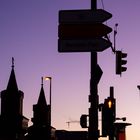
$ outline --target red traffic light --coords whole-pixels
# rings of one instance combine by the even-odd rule
[[[110,134],[113,128],[113,125],[115,121],[116,117],[116,99],[114,98],[113,87],[110,87],[110,95],[106,100],[105,98],[104,103],[102,107],[102,136],[105,137]]]

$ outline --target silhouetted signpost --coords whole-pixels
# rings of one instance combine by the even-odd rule
[[[111,42],[110,42],[103,38],[94,38],[90,39],[66,39],[60,40],[59,38],[58,43],[59,48],[58,49],[59,52],[89,52],[94,51],[101,52],[105,50],[107,48],[111,46]]]
[[[96,23],[103,22],[111,18],[112,16],[113,15],[108,12],[102,9],[96,9],[96,11],[92,11],[91,9],[85,9],[83,10],[60,10],[59,13],[59,23],[70,23],[74,24],[79,23]]]
[[[84,38],[83,39],[87,38],[91,38],[100,37],[104,36],[112,31],[112,29],[105,25],[101,23],[92,23],[94,24],[88,23],[90,24],[60,24],[59,27],[59,32],[60,30],[59,34],[60,40],[61,38],[63,39],[67,38],[66,39],[70,38],[69,39],[71,38],[72,39]]]
[[[111,46],[111,42],[101,37],[104,36],[111,32],[112,30],[111,28],[101,23],[108,19],[112,17],[112,14],[109,13],[101,9],[97,9],[95,10],[61,10],[59,13],[59,18],[58,35],[59,39],[58,40],[58,51],[61,52],[84,52],[99,51],[103,51],[109,47]]]
[[[59,18],[58,35],[59,39],[58,40],[58,51],[61,52],[91,52],[91,71],[90,88],[89,103],[90,101],[89,116],[88,136],[88,140],[98,140],[99,136],[98,123],[98,109],[99,105],[98,88],[98,84],[103,73],[97,62],[97,52],[100,52],[105,50],[111,46],[112,44],[110,41],[102,37],[104,36],[106,37],[108,33],[109,33],[113,30],[111,28],[103,24],[103,22],[111,18],[112,16],[113,15],[101,9],[97,9],[97,1],[95,0],[91,0],[91,10],[63,10],[59,11]]]

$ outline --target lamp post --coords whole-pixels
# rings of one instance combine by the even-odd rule
[[[49,80],[50,82],[50,93],[49,97],[50,97],[49,101],[50,105],[50,109],[49,112],[50,110],[49,114],[49,118],[50,132],[50,140],[51,140],[51,110],[52,106],[51,102],[52,94],[52,77],[47,77],[49,76],[45,77],[45,80]]]

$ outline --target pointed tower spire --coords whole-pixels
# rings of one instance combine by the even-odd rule
[[[0,138],[7,140],[9,139],[14,140],[18,138],[19,139],[23,139],[25,133],[28,125],[28,120],[27,118],[23,116],[23,103],[24,93],[20,90],[18,90],[18,88],[15,75],[14,68],[14,59],[12,56],[12,68],[8,83],[7,87],[8,88],[2,91],[1,92],[1,97],[0,95],[1,101],[1,110],[0,121],[1,119],[0,126],[0,130],[1,128],[2,132],[0,132]],[[24,121],[24,126],[23,124]]]
[[[43,105],[47,106],[47,104],[44,91],[43,84],[43,77],[41,77],[41,88],[39,98],[37,104],[39,105]]]
[[[14,70],[14,59],[12,56],[12,68],[9,80],[7,87],[7,90],[18,91],[18,86],[17,85],[16,78]]]
[[[46,100],[44,91],[43,86],[43,76],[41,79],[41,88],[37,104],[33,105],[33,113],[34,111],[32,121],[34,126],[39,126],[44,127],[44,125],[47,126],[49,121],[49,118],[48,113],[49,115],[49,110]]]

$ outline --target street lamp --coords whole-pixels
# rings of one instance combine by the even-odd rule
[[[51,107],[52,109],[51,100],[52,96],[51,91],[52,93],[51,89],[52,91],[51,87],[52,89],[51,85],[52,87],[51,83],[52,85],[52,77],[47,77],[49,76],[45,77],[45,80],[49,80],[50,82],[50,96],[49,94],[50,98],[50,102],[49,100],[50,106],[49,110],[50,108],[49,113],[49,124],[50,128],[49,132],[50,130],[49,134],[50,132],[49,139],[50,140],[51,140],[51,131],[52,133],[51,128]]]
[[[52,93],[51,95],[52,90],[51,92],[52,88],[51,90],[52,86],[51,88],[52,84],[52,77],[47,77],[49,76],[45,77],[45,80],[49,80],[50,82],[50,96],[49,94],[50,100],[49,99],[50,107],[50,114],[49,118],[50,116],[49,124],[50,122],[50,128],[51,126],[51,107],[52,107],[51,103]]]

